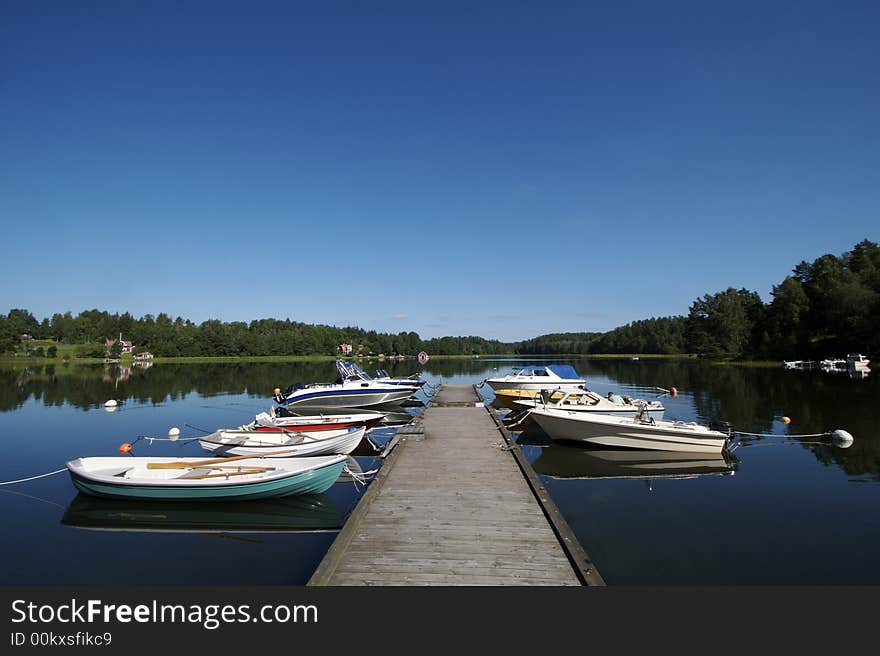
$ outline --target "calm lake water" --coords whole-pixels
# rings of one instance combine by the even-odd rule
[[[876,417],[880,388],[876,376],[855,381],[844,374],[709,365],[685,360],[564,360],[586,377],[590,388],[648,398],[657,394],[653,387],[678,388],[677,398],[663,397],[667,418],[703,421],[722,418],[743,431],[776,434],[744,443],[728,461],[711,456],[696,463],[658,454],[601,450],[554,443],[533,427],[517,439],[560,509],[609,584],[880,584],[880,565],[875,555],[880,538],[880,434]],[[77,494],[65,473],[0,489],[0,509],[5,521],[5,538],[0,544],[0,584],[218,584],[305,584],[364,490],[350,481],[340,481],[324,494],[271,502],[191,506],[104,502]],[[62,468],[66,460],[85,455],[116,455],[118,445],[145,434],[164,438],[172,425],[181,428],[180,442],[137,442],[136,455],[201,456],[197,443],[184,441],[218,427],[244,424],[271,405],[271,389],[295,382],[330,381],[336,376],[332,362],[284,364],[166,364],[144,369],[63,366],[0,368],[0,482]],[[432,382],[473,383],[510,370],[523,359],[430,361],[421,371]],[[855,444],[847,450],[785,437],[790,433],[814,433],[843,427],[855,436]],[[366,472],[381,465],[371,447],[364,444],[354,464]],[[393,375],[409,374],[420,368],[409,360],[390,368]],[[394,427],[370,433],[379,447],[393,436]],[[106,412],[101,405],[109,397],[126,401],[116,412]],[[491,402],[491,388],[481,388]],[[792,417],[788,427],[778,418]]]

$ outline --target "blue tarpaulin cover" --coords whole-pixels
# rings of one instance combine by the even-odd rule
[[[569,365],[549,365],[547,368],[561,378],[566,379],[580,379],[580,376],[573,366]]]

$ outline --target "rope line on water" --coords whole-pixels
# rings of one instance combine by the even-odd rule
[[[9,481],[4,482],[0,482],[0,486],[10,485],[29,481],[47,477],[63,472],[67,471],[66,466],[65,468],[42,474],[25,478]]]
[[[783,434],[761,433],[752,433],[736,430],[732,431],[739,435],[758,437],[778,437],[797,438],[820,437],[829,436],[833,434],[832,432],[827,432],[811,434]]]

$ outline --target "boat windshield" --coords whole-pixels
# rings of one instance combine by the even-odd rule
[[[368,381],[372,380],[369,375],[364,372],[356,363],[339,360],[336,363],[336,367],[341,379],[344,381],[353,380],[361,380]]]

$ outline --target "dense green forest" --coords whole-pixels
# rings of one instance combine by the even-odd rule
[[[173,319],[166,314],[136,318],[129,314],[113,314],[95,309],[82,312],[75,316],[69,312],[38,320],[26,309],[13,309],[6,315],[0,315],[0,352],[5,353],[20,351],[28,345],[21,337],[26,334],[35,340],[51,340],[63,344],[79,344],[75,356],[104,358],[106,354],[105,340],[118,338],[120,334],[135,345],[135,353],[146,350],[158,357],[245,356],[338,354],[340,344],[352,344],[355,353],[391,354],[395,352],[409,355],[425,350],[434,355],[510,353],[510,345],[473,336],[438,338],[423,341],[415,331],[390,334],[356,328],[306,324],[289,320],[263,319],[247,323],[210,320],[197,324],[180,317]]]
[[[772,289],[770,303],[764,303],[756,292],[731,288],[693,300],[687,316],[653,318],[634,322],[605,333],[569,333],[543,336],[514,345],[518,353],[541,354],[559,353],[596,354],[625,353],[680,354],[687,353],[726,359],[764,358],[818,358],[844,355],[848,352],[872,353],[880,349],[880,249],[876,243],[864,240],[839,257],[827,253],[810,263],[803,261],[793,268],[792,273]]]
[[[138,318],[92,309],[74,316],[69,312],[38,320],[26,309],[13,309],[0,317],[0,353],[22,352],[22,335],[63,344],[79,344],[78,357],[105,357],[104,340],[122,335],[140,350],[147,350],[158,356],[237,356],[337,354],[339,344],[352,344],[359,353],[412,354],[425,349],[430,355],[551,354],[698,354],[706,357],[733,359],[758,358],[827,357],[851,352],[874,353],[880,344],[880,246],[865,239],[840,256],[825,254],[810,263],[802,261],[771,292],[772,301],[764,303],[756,291],[729,288],[694,300],[687,315],[644,319],[605,332],[554,333],[519,342],[506,343],[474,336],[421,339],[416,332],[380,333],[357,328],[307,324],[288,320],[262,319],[247,323],[210,320],[198,324],[163,314]],[[38,352],[38,356],[52,357],[52,352]]]

